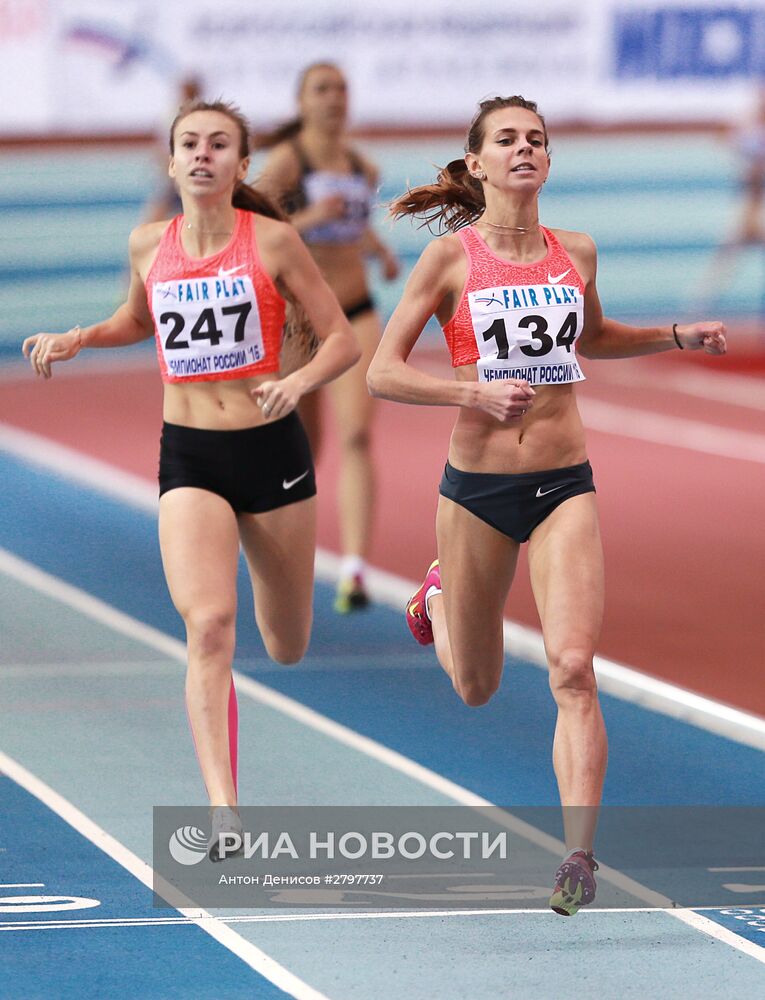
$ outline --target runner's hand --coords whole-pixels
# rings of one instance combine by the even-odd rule
[[[316,225],[332,221],[343,217],[346,210],[346,202],[342,195],[329,195],[312,204],[309,209],[311,213],[310,217],[311,225]]]
[[[726,329],[723,323],[715,321],[684,325],[676,324],[677,337],[684,349],[693,350],[703,349],[707,353],[715,355],[725,354],[727,349],[726,334]]]
[[[251,391],[253,397],[261,408],[263,415],[269,420],[276,420],[286,416],[295,409],[302,395],[291,375],[279,380],[269,380],[260,384]]]
[[[535,391],[526,380],[509,379],[488,383],[479,383],[479,389],[477,407],[501,422],[507,422],[521,418],[532,405]]]
[[[52,377],[51,364],[55,362],[69,360],[78,354],[82,346],[80,328],[76,327],[69,331],[61,334],[40,333],[26,338],[23,343],[22,350],[24,356],[29,358],[35,374],[48,378]]]

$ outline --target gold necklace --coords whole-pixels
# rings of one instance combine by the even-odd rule
[[[199,229],[195,227],[190,223],[186,222],[184,227],[189,230],[193,231],[201,235],[221,235],[228,236],[232,234],[233,230],[225,231],[207,231]]]
[[[514,226],[506,226],[492,223],[482,218],[476,222],[484,225],[493,230],[498,231],[511,232],[521,234],[527,234],[535,231],[539,229],[539,224],[538,219],[535,223],[528,227]]]

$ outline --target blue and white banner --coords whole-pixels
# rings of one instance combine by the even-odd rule
[[[291,115],[300,71],[314,60],[337,62],[350,80],[353,123],[360,126],[463,126],[482,97],[516,92],[537,100],[552,122],[667,121],[736,117],[744,112],[765,72],[765,2],[761,0],[588,0],[514,0],[500,5],[467,4],[462,0],[391,0],[369,6],[348,0],[75,0],[0,0],[0,134],[57,131],[93,132],[138,131],[164,126],[176,102],[179,79],[192,74],[202,79],[207,96],[233,98],[260,127]]]

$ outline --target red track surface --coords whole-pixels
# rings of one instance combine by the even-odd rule
[[[586,422],[588,401],[615,406],[614,433],[589,430],[589,456],[595,471],[606,556],[607,602],[601,654],[682,686],[765,717],[765,381],[728,374],[747,369],[749,362],[735,355],[720,362],[675,354],[657,358],[584,364],[589,377],[580,391]],[[151,480],[155,479],[162,386],[154,370],[77,371],[75,365],[46,384],[28,374],[2,381],[0,420],[48,437]],[[380,470],[378,523],[371,561],[382,568],[412,579],[419,578],[434,554],[434,515],[439,481],[454,415],[450,409],[420,408],[381,403],[374,445]],[[660,414],[671,428],[676,419],[747,434],[764,457],[755,461],[713,455],[629,436],[640,413]],[[329,432],[320,464],[320,544],[333,550],[338,545],[332,495],[338,455]],[[508,615],[521,623],[539,625],[523,562],[507,606]],[[712,377],[724,400],[679,390],[672,380],[678,375],[701,372]],[[423,366],[441,365],[432,356],[422,354]]]

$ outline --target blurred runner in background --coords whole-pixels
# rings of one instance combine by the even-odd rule
[[[375,499],[375,474],[370,441],[374,404],[366,389],[366,370],[380,339],[381,325],[369,287],[365,258],[376,257],[386,280],[394,280],[400,268],[396,257],[378,238],[368,222],[379,182],[376,168],[350,144],[347,136],[348,84],[342,72],[332,63],[318,63],[307,67],[300,76],[298,95],[298,116],[268,135],[257,138],[257,146],[272,148],[256,186],[280,203],[307,244],[322,273],[337,296],[363,349],[361,362],[328,387],[334,411],[341,452],[337,503],[343,559],[334,609],[343,614],[369,604],[363,577],[371,540]],[[300,410],[316,458],[320,447],[322,422],[319,393],[301,399]]]

